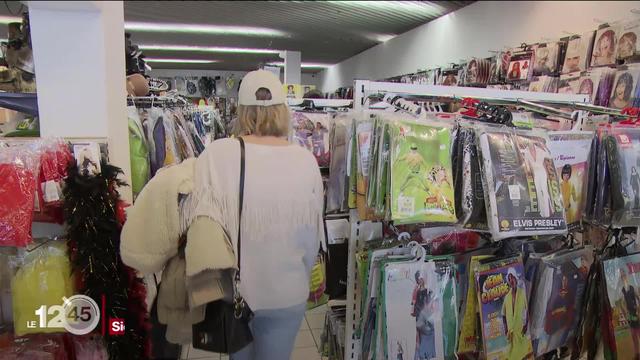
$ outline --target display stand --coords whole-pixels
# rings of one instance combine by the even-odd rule
[[[532,92],[477,88],[409,84],[355,80],[354,108],[357,112],[365,109],[366,100],[371,94],[386,93],[432,97],[436,98],[461,99],[469,97],[484,100],[511,103],[516,103],[521,100],[538,103],[575,105],[588,105],[589,99],[587,95],[580,95]],[[357,210],[350,209],[350,223],[351,229],[348,250],[347,284],[345,345],[345,360],[360,360],[361,350],[360,339],[355,337],[355,329],[360,320],[360,309],[361,303],[359,287],[359,281],[357,277],[356,256],[357,251],[363,248],[364,240],[360,238],[360,228],[363,222],[359,219]],[[580,122],[587,114],[587,110],[576,110],[576,120]]]
[[[326,107],[333,108],[342,108],[351,106],[354,102],[353,100],[337,99],[325,99],[321,98],[317,99],[295,98],[290,98],[286,100],[290,107],[294,107],[303,106],[308,102],[312,103],[315,107],[320,108]]]

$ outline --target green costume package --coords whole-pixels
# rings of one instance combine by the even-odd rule
[[[395,123],[393,131],[393,140],[391,152],[391,219],[400,224],[419,223],[455,223],[457,219],[454,208],[454,195],[450,152],[451,148],[451,139],[450,128],[444,126],[420,124],[407,121]]]

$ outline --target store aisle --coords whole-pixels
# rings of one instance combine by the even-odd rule
[[[305,319],[302,323],[297,338],[291,360],[326,360],[320,354],[318,350],[321,341],[321,337],[323,329],[325,316],[327,309],[326,305],[308,311],[305,315]],[[182,359],[195,360],[226,360],[229,358],[225,355],[221,355],[195,349],[190,346],[183,351]]]

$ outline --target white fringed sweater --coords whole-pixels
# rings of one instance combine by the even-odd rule
[[[323,185],[317,163],[312,154],[298,145],[274,146],[246,143],[246,165],[244,199],[242,219],[241,274],[240,292],[252,310],[288,308],[305,302],[308,296],[310,273],[320,245],[324,240],[323,211]],[[240,147],[237,139],[221,139],[210,144],[197,160],[195,168],[195,189],[183,204],[182,227],[186,228],[197,216],[208,216],[223,226],[237,250],[238,205],[240,162]]]

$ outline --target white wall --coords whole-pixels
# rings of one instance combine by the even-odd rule
[[[107,139],[110,162],[124,170],[124,180],[130,183],[130,164],[128,131],[126,107],[124,35],[124,11],[122,1],[95,1],[75,2],[71,1],[49,2],[31,1],[29,5],[29,11],[34,60],[37,76],[37,88],[41,135],[68,138],[94,139],[101,142]],[[122,198],[131,202],[131,188],[120,188]]]
[[[415,72],[419,69],[427,69],[445,66],[450,63],[459,63],[461,59],[492,56],[490,51],[519,46],[522,42],[531,43],[556,39],[566,36],[570,33],[581,33],[596,29],[601,22],[613,22],[638,17],[630,11],[636,9],[640,10],[640,1],[478,1],[466,7],[400,35],[333,66],[321,73],[320,85],[323,91],[332,91],[341,86],[351,86],[354,79],[363,79],[376,80]]]

